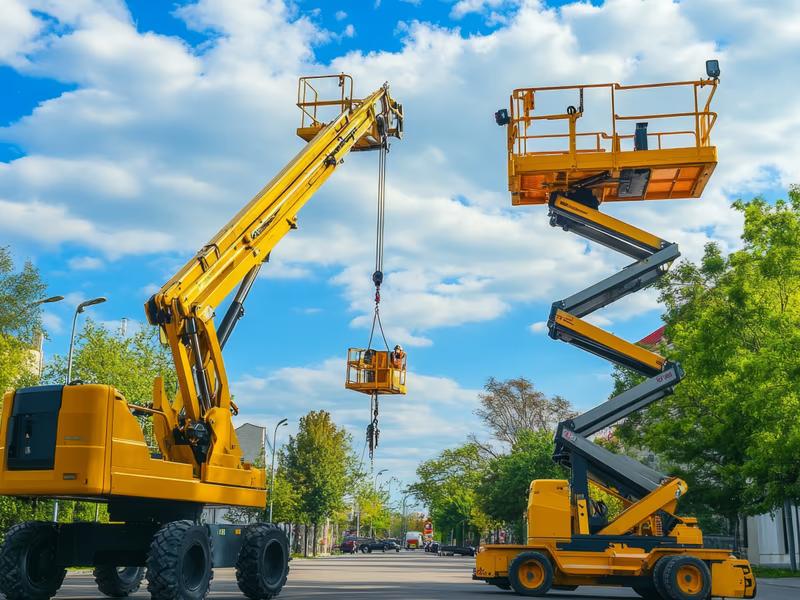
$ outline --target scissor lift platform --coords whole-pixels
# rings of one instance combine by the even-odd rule
[[[513,205],[530,205],[547,204],[553,192],[564,192],[578,187],[591,188],[599,202],[630,200],[649,200],[699,197],[717,164],[717,148],[710,143],[710,133],[718,115],[709,108],[718,82],[715,78],[692,81],[625,86],[616,83],[515,89],[512,94],[509,111],[498,111],[498,124],[508,124],[508,160],[509,182]],[[659,91],[668,88],[687,88],[694,99],[687,110],[681,112],[621,115],[614,109],[624,103],[625,95],[644,90]],[[591,90],[593,99],[599,91],[607,91],[610,105],[610,131],[578,131],[578,122],[584,115],[583,97],[586,90]],[[580,98],[579,107],[569,106],[564,113],[547,113],[535,110],[537,103],[547,104],[547,94],[566,93],[573,89]],[[567,131],[552,132],[546,129],[545,121],[563,121]],[[664,126],[658,130],[647,130],[652,121]]]

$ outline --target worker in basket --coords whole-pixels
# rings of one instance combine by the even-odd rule
[[[405,360],[405,353],[402,347],[399,344],[395,346],[393,351],[390,356],[390,362],[393,369],[402,370]]]

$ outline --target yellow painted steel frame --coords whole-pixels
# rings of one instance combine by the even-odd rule
[[[512,204],[551,204],[555,210],[571,213],[578,224],[588,226],[602,236],[612,236],[653,254],[666,246],[660,238],[563,196],[586,184],[597,201],[634,200],[699,197],[717,162],[716,149],[710,143],[710,132],[717,118],[709,107],[718,83],[716,79],[637,86],[610,84],[514,89],[508,116],[508,170]],[[755,596],[755,580],[748,561],[735,558],[726,550],[703,548],[702,533],[695,518],[679,517],[668,533],[677,543],[645,551],[644,537],[663,536],[662,512],[674,517],[678,499],[688,490],[685,482],[673,477],[639,500],[623,498],[624,511],[595,534],[589,534],[587,498],[574,494],[566,480],[534,480],[529,488],[527,544],[521,545],[487,545],[480,548],[476,557],[475,578],[496,582],[508,579],[511,562],[523,551],[536,550],[550,557],[554,570],[553,585],[623,585],[650,576],[659,558],[671,555],[689,555],[709,563],[712,573],[711,596],[749,598]],[[551,316],[551,334],[608,358],[627,358],[627,365],[640,367],[640,372],[659,373],[667,362],[662,356],[618,338],[557,307]],[[694,90],[694,110],[680,113],[619,116],[615,109],[617,94],[623,91],[684,86]],[[647,137],[656,137],[657,149],[622,150],[622,141],[634,137],[619,134],[620,121],[687,118],[694,119],[694,130],[650,132]],[[577,132],[577,122],[583,115],[583,90],[600,88],[610,91],[612,132]],[[537,94],[569,90],[579,92],[580,107],[570,107],[565,114],[535,114]],[[624,168],[649,170],[649,178],[641,196],[621,197],[618,189],[621,173]],[[529,134],[529,127],[542,121],[567,121],[568,131],[563,134]],[[567,140],[568,149],[535,151],[532,146],[540,140]],[[691,136],[694,143],[682,148],[664,148],[661,142],[671,136]],[[575,550],[568,547],[575,537],[597,545],[597,551]],[[710,88],[704,107],[698,102],[701,88]],[[595,141],[594,147],[579,148],[578,141],[589,138]],[[616,489],[602,488],[618,496]],[[502,113],[498,113],[498,122],[503,122]]]
[[[552,203],[555,208],[568,212],[578,218],[593,224],[599,229],[611,233],[619,238],[635,242],[639,245],[650,248],[654,252],[658,250],[665,244],[664,240],[644,230],[575,201],[569,199],[559,194]]]
[[[642,368],[656,373],[661,371],[666,362],[665,357],[618,337],[606,331],[562,310],[558,310],[555,315],[554,322],[577,339],[587,340],[610,350],[619,355],[623,355],[641,365]]]
[[[682,522],[672,532],[680,546],[658,547],[649,551],[638,545],[635,536],[630,536],[627,543],[618,542],[618,536],[598,551],[573,550],[564,548],[573,538],[572,531],[585,530],[586,500],[578,500],[575,507],[571,505],[569,482],[565,480],[534,480],[530,486],[527,513],[528,528],[526,545],[486,545],[481,547],[476,557],[475,577],[479,579],[508,578],[510,562],[521,552],[533,550],[541,552],[550,557],[554,568],[554,585],[620,585],[620,576],[640,577],[649,575],[660,557],[674,555],[694,556],[710,564],[712,571],[712,596],[751,598],[755,592],[755,583],[748,561],[734,558],[727,550],[702,548],[702,535],[693,518],[678,517]],[[660,509],[673,514],[678,499],[686,490],[686,485],[681,479],[674,478],[638,502],[632,504],[614,521],[597,535],[619,536],[626,533]]]
[[[350,348],[348,352],[345,388],[367,394],[406,394],[406,374],[407,368],[405,355],[399,368],[392,365],[389,351],[359,348]]]
[[[288,232],[297,228],[297,214],[343,160],[345,155],[359,143],[363,149],[382,142],[383,135],[401,137],[402,108],[390,95],[386,84],[362,100],[344,99],[333,101],[343,111],[329,124],[314,122],[315,133],[306,146],[191,260],[168,281],[146,306],[149,320],[160,325],[171,348],[179,386],[178,394],[171,404],[165,396],[160,382],[155,382],[153,407],[161,418],[154,418],[154,427],[161,451],[168,460],[192,463],[203,481],[236,486],[247,485],[249,467],[243,464],[230,415],[237,410],[232,401],[220,345],[214,325],[215,309],[249,272],[267,259],[271,251]],[[173,443],[173,428],[204,421],[213,434],[206,463],[198,464],[192,453]],[[197,333],[199,360],[194,348],[185,341],[195,328]],[[208,389],[211,398],[203,404],[202,387]],[[352,82],[347,75],[336,76],[342,84],[346,81]],[[185,415],[185,425],[177,418],[182,411]],[[195,369],[197,362],[202,363],[202,371]],[[317,98],[317,104],[330,104]],[[298,131],[302,138],[307,128]]]
[[[266,499],[264,470],[246,464],[241,467],[239,479],[221,487],[194,476],[193,465],[152,457],[138,420],[131,412],[132,408],[116,389],[107,385],[73,385],[64,387],[58,421],[53,469],[39,470],[8,470],[6,444],[9,421],[13,408],[14,392],[5,393],[0,430],[0,488],[4,495],[107,499],[132,497],[212,504],[263,507]]]
[[[756,589],[755,578],[748,561],[732,556],[729,551],[720,549],[659,547],[649,551],[636,546],[635,537],[629,545],[612,543],[602,551],[572,551],[559,548],[560,544],[569,540],[543,538],[523,544],[483,545],[476,555],[475,578],[485,580],[509,578],[509,566],[516,556],[525,551],[538,551],[550,557],[554,572],[553,586],[620,586],[625,577],[648,577],[659,558],[667,556],[693,556],[709,564],[712,572],[711,596],[726,598],[754,598]]]
[[[347,75],[336,75],[343,88],[350,81],[350,95],[333,103],[342,112],[327,124],[317,119],[309,126],[315,131],[303,149],[189,261],[144,305],[149,322],[160,327],[162,337],[170,346],[179,387],[174,399],[167,398],[161,378],[154,380],[152,407],[135,407],[152,418],[153,430],[162,458],[152,458],[138,421],[117,391],[108,386],[64,386],[58,424],[55,471],[12,471],[3,466],[0,479],[2,494],[109,498],[121,496],[244,506],[265,506],[265,470],[245,462],[231,419],[236,412],[214,323],[215,310],[231,291],[267,259],[271,251],[288,232],[297,227],[297,214],[352,149],[376,149],[389,137],[402,137],[402,108],[390,95],[387,83],[362,100],[352,99],[352,82]],[[1,427],[3,444],[14,395],[6,395]],[[195,434],[200,423],[209,437],[207,451],[199,444],[207,442]],[[316,99],[301,106],[304,113],[315,103],[330,106],[330,101]],[[297,132],[308,140],[308,126]]]
[[[514,205],[547,204],[551,192],[567,190],[583,179],[607,172],[611,175],[611,181],[597,184],[596,193],[600,201],[642,200],[699,197],[717,164],[717,151],[710,141],[710,134],[718,115],[710,108],[719,81],[715,79],[697,80],[653,84],[627,85],[612,83],[522,88],[513,91],[510,98],[507,134],[509,187]],[[655,93],[665,88],[689,90],[694,100],[683,112],[620,115],[616,111],[626,97],[642,91]],[[611,131],[578,131],[577,123],[584,116],[583,99],[584,92],[606,91],[609,100]],[[650,168],[650,181],[643,195],[619,197],[616,183],[621,171],[630,168]],[[635,150],[632,146],[634,135],[622,133],[625,123],[651,121],[664,122],[664,129],[648,132],[647,137],[655,142],[655,148],[646,150]],[[571,91],[580,97],[579,106],[570,106],[565,113],[542,114],[536,110],[537,98]],[[544,123],[566,122],[566,131],[537,133],[536,127]]]

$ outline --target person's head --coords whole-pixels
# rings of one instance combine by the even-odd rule
[[[403,353],[403,349],[401,345],[397,344],[394,348],[395,353]]]

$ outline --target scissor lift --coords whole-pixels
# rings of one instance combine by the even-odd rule
[[[499,125],[507,125],[509,187],[514,205],[549,205],[550,223],[630,257],[636,261],[600,282],[553,304],[548,322],[549,337],[563,340],[647,377],[642,383],[583,414],[560,423],[556,432],[554,460],[571,470],[570,480],[536,480],[531,483],[527,512],[528,528],[526,544],[483,546],[477,556],[474,577],[525,596],[542,596],[551,589],[573,589],[581,585],[628,586],[644,598],[656,600],[704,600],[712,596],[753,598],[756,584],[748,562],[734,557],[728,550],[706,548],[696,519],[676,515],[678,499],[687,491],[686,483],[595,444],[587,438],[672,393],[684,375],[681,367],[655,352],[622,339],[584,320],[589,314],[654,283],[680,254],[676,245],[599,211],[603,202],[699,197],[717,163],[717,154],[709,136],[717,115],[709,109],[720,75],[716,61],[708,61],[706,80],[631,86],[609,84],[515,89],[509,107],[494,114]],[[684,112],[620,115],[615,111],[624,93],[683,88],[692,91],[693,106]],[[611,131],[578,131],[586,91],[608,91],[611,110]],[[579,102],[562,113],[544,114],[535,110],[543,95],[575,91]],[[589,481],[622,501],[623,511],[611,519],[604,504],[590,497]],[[567,131],[557,133],[541,131],[546,121],[566,123]],[[650,120],[665,124],[660,131],[647,131]],[[625,124],[636,122],[634,131],[625,133]],[[690,130],[682,127],[686,120],[695,124]]]

